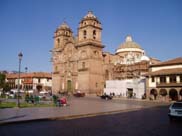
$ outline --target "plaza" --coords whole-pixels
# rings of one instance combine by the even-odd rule
[[[14,108],[0,109],[0,124],[11,122],[19,122],[23,121],[40,120],[59,119],[76,118],[80,118],[90,116],[95,116],[100,115],[117,113],[124,112],[139,110],[144,108],[148,108],[158,106],[165,105],[169,105],[169,103],[163,102],[158,102],[137,100],[130,100],[123,98],[114,99],[110,101],[103,100],[99,97],[93,96],[89,96],[81,98],[73,97],[72,97],[68,99],[68,105],[70,106],[60,107],[53,107],[23,108]]]

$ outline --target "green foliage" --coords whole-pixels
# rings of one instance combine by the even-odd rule
[[[6,76],[5,74],[1,73],[0,74],[0,88],[3,88],[3,93],[10,91],[11,89],[7,83],[5,82]]]
[[[6,92],[10,91],[11,90],[10,86],[6,83],[4,83],[3,91]]]
[[[20,103],[20,108],[24,108],[39,107],[51,107],[55,105],[52,103],[48,104],[44,104],[40,103],[35,105],[36,104],[28,103],[27,103],[23,102],[25,103]],[[17,107],[17,106],[16,102],[0,102],[0,109],[7,108],[12,108]]]
[[[0,88],[4,88],[5,81],[6,75],[1,73],[0,73]]]
[[[0,104],[0,108],[11,108],[16,107],[16,103],[14,102],[1,102]]]

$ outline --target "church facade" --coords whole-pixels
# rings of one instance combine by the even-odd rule
[[[73,36],[73,33],[71,29],[65,22],[60,25],[56,30],[54,34],[54,46],[52,50],[52,62],[53,66],[52,79],[52,87],[53,93],[59,92],[63,92],[67,91],[73,93],[76,91],[80,91],[89,94],[98,94],[103,93],[104,88],[106,80],[118,80],[131,78],[139,76],[143,73],[148,72],[149,63],[158,62],[158,60],[153,59],[146,56],[144,51],[138,44],[133,41],[131,36],[127,36],[124,43],[120,45],[115,54],[103,51],[104,46],[101,39],[102,31],[102,27],[100,22],[96,16],[90,11],[81,20],[78,28],[77,37]]]

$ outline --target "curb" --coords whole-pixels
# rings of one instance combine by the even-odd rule
[[[61,120],[66,120],[77,119],[81,118],[92,117],[104,115],[105,117],[105,115],[109,115],[121,113],[136,111],[141,109],[145,109],[143,108],[136,108],[132,109],[120,110],[115,111],[101,112],[97,113],[81,114],[77,115],[73,115],[58,117],[41,118],[36,119],[22,120],[2,122],[0,122],[0,126],[2,125],[15,124],[32,122],[41,121],[46,121]]]

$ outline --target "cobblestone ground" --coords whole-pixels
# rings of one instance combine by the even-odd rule
[[[0,130],[1,136],[19,136],[23,135],[30,136],[42,136],[40,135],[47,136],[177,136],[181,135],[182,125],[182,120],[175,120],[171,122],[168,118],[167,114],[168,112],[168,106],[162,106],[160,107],[156,107],[138,110],[139,111],[134,111],[121,113],[110,115],[99,116],[93,117],[84,118],[68,120],[45,121],[33,122],[13,124],[6,125],[0,126]]]

